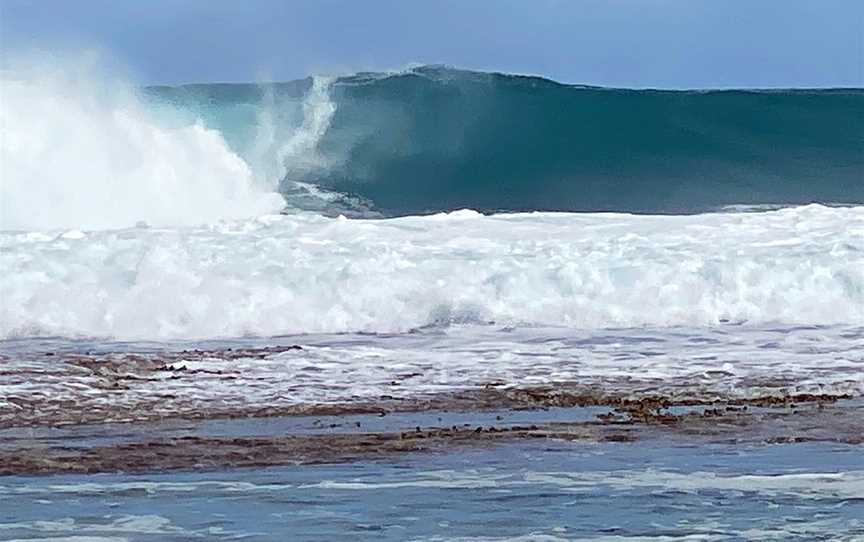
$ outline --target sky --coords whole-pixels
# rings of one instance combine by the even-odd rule
[[[66,55],[94,49],[121,66],[140,84],[280,80],[296,79],[313,73],[340,74],[364,70],[394,70],[413,64],[445,64],[462,68],[542,75],[564,82],[625,87],[689,88],[768,87],[864,87],[864,0],[545,0],[362,0],[146,0],[0,0],[0,59],[6,67],[10,58],[37,51],[51,55]]]

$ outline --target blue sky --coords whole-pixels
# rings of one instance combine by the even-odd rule
[[[537,74],[567,82],[632,87],[795,87],[864,86],[864,0],[531,0],[350,1],[346,0],[285,1],[267,0],[73,0],[0,0],[0,45],[6,59],[24,51],[72,52],[95,48],[126,67],[140,83],[287,80],[310,74],[395,69],[414,63],[442,63],[466,68]]]

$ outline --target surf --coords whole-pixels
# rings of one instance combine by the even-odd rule
[[[560,84],[539,78],[422,67],[396,73],[311,78],[280,84],[217,84],[138,88],[86,71],[3,75],[0,240],[0,336],[4,338],[46,336],[163,340],[315,333],[396,333],[453,325],[560,326],[575,329],[744,325],[860,325],[864,320],[864,213],[862,90],[779,91],[668,91],[607,89]],[[657,300],[656,309],[646,310],[645,300]],[[836,205],[805,204],[817,199]]]
[[[314,214],[276,215],[191,228],[137,228],[95,231],[0,233],[0,265],[6,271],[0,278],[0,333],[1,337],[52,336],[159,340],[316,333],[399,333],[430,326],[556,326],[587,330],[636,327],[769,326],[776,322],[799,325],[864,325],[864,207],[835,208],[813,205],[758,213],[724,213],[677,216],[569,213],[483,214],[471,211],[380,220],[329,218]]]

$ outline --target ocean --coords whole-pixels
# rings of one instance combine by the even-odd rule
[[[35,540],[330,540],[342,538],[405,540],[861,540],[864,536],[864,161],[864,90],[638,90],[569,85],[535,77],[422,66],[397,72],[309,78],[285,83],[135,87],[92,71],[3,75],[0,128],[0,538]]]

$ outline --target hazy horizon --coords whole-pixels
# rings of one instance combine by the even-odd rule
[[[195,86],[202,85],[251,85],[288,84],[317,76],[346,77],[365,73],[395,75],[408,72],[413,69],[421,68],[438,67],[457,71],[461,71],[543,79],[566,86],[631,90],[686,91],[775,91],[784,90],[799,91],[818,90],[822,91],[841,90],[864,90],[864,82],[856,85],[840,86],[815,86],[773,87],[743,86],[709,87],[689,87],[623,86],[599,85],[588,83],[559,80],[540,73],[518,72],[513,72],[490,69],[473,69],[460,66],[439,63],[421,64],[413,63],[405,68],[374,70],[360,70],[338,73],[316,72],[290,79],[228,80],[216,80],[203,82],[195,81],[182,81],[166,83],[143,83],[139,86],[146,88]]]
[[[359,4],[334,0],[315,2],[261,1],[248,3],[159,0],[145,4],[93,0],[47,5],[29,0],[6,0],[0,3],[0,41],[4,66],[21,51],[63,56],[95,49],[139,85],[289,81],[312,75],[397,70],[413,65],[445,65],[468,70],[535,75],[564,83],[627,88],[699,89],[748,88],[864,88],[864,3],[842,0],[818,3],[770,0],[761,3],[648,0],[612,4],[598,0],[564,3],[553,0],[537,2],[405,3],[383,0]]]

